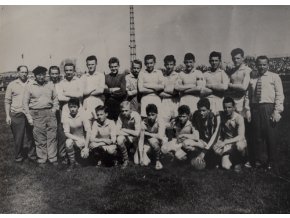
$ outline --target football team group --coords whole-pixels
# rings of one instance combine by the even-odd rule
[[[79,77],[75,74],[75,65],[70,62],[64,65],[64,79],[61,80],[60,67],[52,66],[47,70],[44,66],[37,66],[33,71],[35,79],[28,79],[28,67],[23,65],[17,68],[18,78],[8,85],[5,96],[6,121],[13,133],[15,145],[15,163],[22,163],[26,158],[44,168],[49,161],[54,167],[64,163],[69,171],[76,167],[82,159],[93,159],[98,167],[109,161],[113,167],[120,164],[122,169],[128,168],[129,160],[142,166],[153,164],[156,170],[162,170],[165,156],[174,161],[182,161],[191,165],[195,169],[213,168],[234,169],[237,173],[244,167],[259,167],[271,170],[278,170],[277,161],[278,156],[277,129],[283,110],[284,97],[282,83],[278,74],[269,71],[269,60],[267,56],[257,56],[256,61],[256,72],[244,64],[244,50],[237,48],[230,51],[234,67],[228,75],[221,67],[221,53],[213,51],[209,56],[210,69],[203,73],[195,68],[195,54],[187,53],[184,57],[184,71],[175,72],[176,61],[174,55],[167,55],[164,59],[164,70],[155,69],[156,57],[150,54],[144,57],[145,70],[142,70],[142,60],[133,60],[131,67],[131,72],[127,75],[119,72],[120,62],[115,56],[109,59],[109,73],[101,73],[96,70],[97,58],[93,55],[86,58],[88,72]],[[27,145],[24,146],[24,135],[27,135]],[[48,71],[49,81],[45,78]]]

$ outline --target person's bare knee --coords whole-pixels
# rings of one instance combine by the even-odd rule
[[[66,148],[71,149],[73,148],[74,142],[72,139],[67,139],[65,143],[66,147]]]
[[[125,144],[125,139],[126,141],[125,137],[121,135],[122,136],[118,136],[117,138],[117,142],[118,146],[124,146]]]

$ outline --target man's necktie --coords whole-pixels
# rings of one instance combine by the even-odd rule
[[[259,77],[256,84],[256,90],[255,88],[256,94],[256,98],[258,102],[258,104],[261,100],[262,85],[262,81],[261,77]]]

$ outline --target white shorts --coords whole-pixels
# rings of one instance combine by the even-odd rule
[[[180,160],[184,159],[185,156],[186,158],[186,152],[185,152],[181,149],[182,147],[182,143],[177,143],[177,140],[175,139],[172,140],[166,143],[165,142],[161,148],[161,152],[164,154],[167,154],[171,152],[173,152],[174,153],[176,158]]]
[[[192,115],[197,109],[197,104],[200,98],[196,96],[192,95],[184,95],[186,96],[182,96],[180,100],[180,105],[179,103],[180,107],[182,105],[187,105],[190,109]]]
[[[98,97],[92,96],[87,97],[89,98],[84,99],[83,106],[86,111],[95,113],[95,108],[100,105],[104,105],[103,101]]]
[[[169,98],[166,98],[162,99],[161,107],[161,111],[159,112],[163,120],[166,124],[169,124],[171,119],[176,117],[179,114],[177,113],[178,107],[178,103],[176,99]]]
[[[143,117],[147,117],[146,110],[147,105],[150,104],[155,104],[157,107],[159,113],[162,109],[161,104],[161,100],[159,96],[155,95],[149,95],[151,94],[147,95],[146,95],[141,98],[141,116]]]
[[[210,103],[210,107],[212,112],[216,115],[221,111],[223,111],[223,98],[222,98],[215,96],[212,96],[208,97],[208,99]]]

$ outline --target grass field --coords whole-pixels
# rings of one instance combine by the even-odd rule
[[[279,166],[281,170],[280,176],[258,169],[244,169],[239,175],[233,171],[226,171],[218,169],[195,172],[187,165],[168,161],[164,164],[166,169],[157,172],[151,167],[143,168],[132,165],[123,172],[120,168],[106,167],[99,169],[93,166],[80,167],[71,172],[67,172],[63,167],[58,168],[48,165],[45,169],[41,169],[32,163],[14,164],[13,159],[13,140],[10,128],[6,125],[3,100],[3,92],[0,96],[0,198],[0,213],[7,213],[290,213],[290,207],[290,121],[290,101],[286,98],[286,106],[280,126]],[[289,89],[286,96],[290,96]]]

